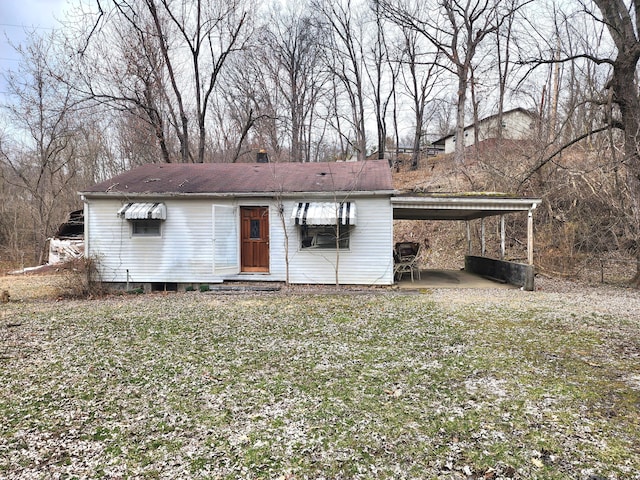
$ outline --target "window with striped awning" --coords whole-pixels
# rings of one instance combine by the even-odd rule
[[[119,209],[117,213],[118,217],[128,220],[166,220],[166,207],[164,203],[152,203],[127,203]]]
[[[356,225],[356,206],[354,202],[299,202],[294,205],[291,217],[292,222],[297,225],[315,225],[319,226],[328,225]]]

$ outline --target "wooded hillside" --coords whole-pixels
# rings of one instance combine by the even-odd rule
[[[530,153],[535,151],[535,146],[527,142],[509,142],[508,145],[487,145],[471,152],[473,158],[462,168],[457,165],[452,155],[441,155],[421,160],[417,171],[403,164],[394,175],[394,185],[397,189],[421,192],[496,192],[542,198],[544,203],[534,212],[535,226],[535,264],[538,273],[595,282],[624,283],[632,277],[636,265],[634,232],[624,222],[630,215],[631,195],[622,186],[624,182],[619,173],[602,164],[601,159],[606,153],[595,149],[573,148],[563,154],[562,162],[551,162],[538,170],[525,184],[521,183],[524,174],[536,164]],[[404,221],[395,223],[396,240],[410,239],[429,242],[431,249],[423,258],[427,268],[460,268],[464,266],[464,256],[467,252],[467,237],[466,224],[462,222],[433,222]],[[507,245],[507,258],[517,261],[526,261],[526,215],[511,215],[506,217]],[[489,217],[485,221],[487,255],[498,259],[500,252],[500,233],[499,217]],[[477,254],[480,248],[480,220],[471,222],[473,243]]]

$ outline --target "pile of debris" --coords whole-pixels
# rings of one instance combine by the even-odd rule
[[[48,239],[49,245],[48,260],[46,264],[33,267],[28,267],[15,271],[9,272],[9,274],[21,274],[35,272],[39,272],[47,269],[52,266],[64,264],[82,258],[84,254],[84,214],[83,210],[78,210],[70,213],[67,222],[61,224],[58,228],[54,236]]]
[[[70,213],[68,221],[60,225],[55,235],[49,239],[49,249],[48,264],[52,265],[61,263],[65,263],[74,259],[82,258],[84,251],[84,214],[83,210],[78,210]]]

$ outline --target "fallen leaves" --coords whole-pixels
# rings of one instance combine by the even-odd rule
[[[610,332],[617,324],[615,318],[564,316],[539,301],[508,309],[482,301],[437,303],[427,295],[250,295],[218,297],[176,294],[51,303],[8,303],[7,315],[13,326],[0,325],[0,477],[11,479],[68,477],[257,478],[544,478],[579,478],[582,470],[612,478],[634,478],[640,470],[640,454],[632,449],[640,440],[636,427],[639,367],[625,356],[615,355],[620,338]],[[640,325],[619,320],[626,333],[640,334]],[[599,337],[605,323],[610,330]]]

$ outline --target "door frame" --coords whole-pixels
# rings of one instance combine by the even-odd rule
[[[270,273],[270,210],[269,205],[243,205],[239,206],[240,226],[240,273],[254,273],[265,274]],[[247,211],[255,211],[260,212],[260,224],[259,222],[260,239],[252,239],[250,236],[251,232],[245,227],[244,214]],[[245,243],[249,244],[258,249],[258,256],[262,255],[263,262],[258,265],[246,265],[246,260]]]

